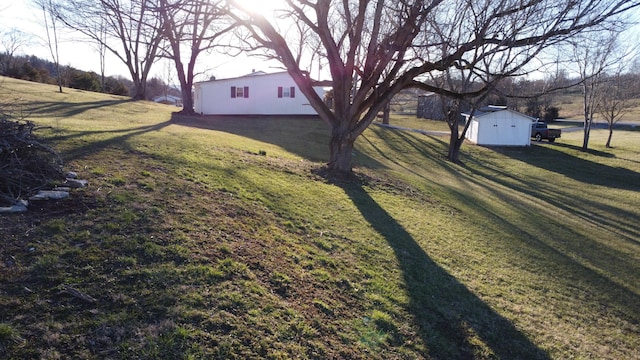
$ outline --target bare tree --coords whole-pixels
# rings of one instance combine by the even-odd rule
[[[13,59],[17,52],[23,47],[27,46],[30,42],[27,34],[17,29],[11,29],[0,34],[0,42],[5,50],[0,59],[0,74],[6,74],[10,70],[13,65]]]
[[[590,135],[590,133],[596,111],[596,105],[598,98],[598,94],[597,89],[600,87],[604,72],[608,64],[609,58],[613,50],[613,42],[608,39],[600,37],[591,37],[572,41],[574,61],[578,69],[579,78],[581,83],[583,110],[583,140],[582,149],[587,151]]]
[[[60,0],[57,6],[59,10],[59,15],[66,25],[79,32],[106,49],[123,63],[127,67],[134,85],[135,92],[133,99],[142,100],[146,98],[146,84],[152,65],[156,60],[163,33],[162,19],[153,11],[154,6],[151,0],[102,0],[98,1],[86,0]]]
[[[470,110],[471,116],[496,89],[500,82],[525,73],[527,64],[539,54],[555,38],[543,39],[537,41],[513,43],[513,39],[525,39],[535,33],[535,26],[530,27],[526,25],[529,20],[540,15],[541,10],[534,7],[527,9],[521,9],[518,17],[513,18],[504,13],[507,9],[490,2],[477,1],[459,2],[459,7],[450,16],[449,21],[443,22],[432,18],[427,25],[430,32],[425,34],[422,43],[427,45],[418,46],[415,51],[422,63],[440,62],[444,59],[453,59],[447,67],[428,72],[414,81],[415,86],[437,93],[441,98],[442,111],[450,130],[450,138],[447,158],[453,162],[459,162],[460,150],[470,124],[469,120],[460,131],[461,106]],[[473,43],[471,51],[463,49]],[[500,38],[495,34],[510,34]]]
[[[43,24],[45,30],[47,45],[53,60],[56,72],[56,76],[59,92],[63,93],[62,84],[62,75],[60,65],[60,60],[58,32],[58,8],[53,0],[32,0],[34,5],[42,10],[44,25]]]
[[[100,40],[96,44],[97,49],[99,57],[100,76],[101,90],[103,92],[105,92],[106,86],[106,78],[105,74],[106,70],[106,58],[107,50],[106,46],[107,38],[107,30],[106,23],[105,19],[101,19],[99,25],[97,34]]]
[[[446,1],[372,0],[344,1],[318,0],[285,0],[286,8],[286,20],[303,24],[308,31],[295,36],[279,31],[277,21],[255,13],[233,0],[227,0],[236,8],[231,15],[243,24],[256,42],[279,59],[319,115],[331,127],[329,170],[349,173],[352,168],[352,153],[356,139],[369,126],[386,103],[403,88],[415,85],[415,78],[440,73],[448,69],[469,67],[469,71],[481,70],[485,78],[499,79],[505,76],[503,68],[516,72],[538,50],[576,34],[606,23],[609,19],[639,5],[638,0],[579,0],[568,2],[559,2],[554,0],[520,1],[480,1],[460,0]],[[303,36],[311,36],[317,39],[328,64],[333,86],[333,108],[328,107],[313,90],[313,82],[299,60],[305,58],[296,40]],[[453,24],[456,20],[464,23],[456,27],[461,36],[451,39],[435,36],[443,24]],[[431,91],[457,98],[480,95],[466,93],[460,94],[435,86]],[[502,61],[498,53],[506,54],[503,61],[513,61],[508,67],[486,63],[489,59]],[[495,80],[491,80],[483,88],[490,88]],[[460,18],[459,13],[464,10],[467,16]],[[447,51],[442,51],[443,45],[447,45]]]
[[[600,95],[596,107],[599,114],[603,117],[607,124],[608,132],[607,140],[605,146],[610,149],[614,127],[621,119],[628,109],[628,101],[630,100],[628,88],[632,85],[629,78],[620,74],[616,74],[606,80],[598,91]]]
[[[163,75],[163,79],[165,82],[165,86],[163,90],[164,90],[162,95],[166,98],[170,95],[170,91],[172,88],[172,83],[175,79],[174,70],[175,72],[175,65],[170,62],[165,62],[164,67]]]
[[[197,59],[202,53],[211,51],[214,47],[219,46],[218,42],[219,38],[230,30],[233,26],[223,22],[225,13],[221,8],[222,1],[204,0],[158,0],[156,10],[163,21],[164,30],[163,35],[168,44],[168,48],[164,49],[163,54],[174,62],[182,93],[183,108],[182,112],[188,114],[194,114],[194,105],[192,92],[194,80],[197,75],[196,71]]]
[[[604,84],[609,78],[611,73],[619,73],[625,65],[626,59],[629,55],[628,49],[622,48],[619,40],[624,28],[624,23],[620,22],[600,32],[590,32],[572,39],[569,43],[572,48],[572,62],[577,71],[579,77],[582,93],[584,121],[583,131],[584,135],[582,149],[587,151],[590,137],[590,133],[594,119],[594,115],[598,113],[599,102],[607,95],[602,92],[608,91],[609,87]]]

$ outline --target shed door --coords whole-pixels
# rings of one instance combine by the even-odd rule
[[[518,145],[521,143],[518,139],[518,127],[516,119],[510,116],[504,116],[492,118],[491,123],[490,131],[491,135],[491,139],[487,139],[489,144],[496,145]]]
[[[500,143],[501,136],[500,125],[500,120],[496,117],[490,117],[486,123],[485,129],[486,131],[485,136],[483,136],[483,144],[490,145],[495,145]]]
[[[517,122],[512,115],[508,119],[504,119],[502,128],[501,129],[501,139],[504,145],[519,145],[518,135],[518,131]]]

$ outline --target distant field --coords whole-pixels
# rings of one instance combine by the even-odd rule
[[[553,95],[553,105],[560,109],[560,117],[566,119],[570,119],[578,121],[582,121],[584,117],[582,98],[578,93]],[[396,101],[392,107],[392,113],[396,116],[399,121],[405,122],[412,118],[418,120],[416,116],[417,102],[417,98],[413,98],[405,94]],[[620,122],[630,122],[640,124],[640,99],[633,99],[628,102],[627,106],[629,107],[625,112]],[[443,122],[438,121],[434,123],[423,123],[419,122],[413,123],[420,128],[426,125],[430,127],[436,126],[428,130],[436,130],[444,125],[444,130],[448,130]],[[600,114],[595,114],[595,122],[603,123],[604,121]]]
[[[69,200],[34,204],[26,215],[0,216],[0,358],[15,359],[492,359],[636,359],[640,343],[640,131],[633,129],[615,131],[611,150],[604,147],[607,131],[593,130],[589,152],[581,151],[581,132],[566,133],[554,144],[543,142],[524,148],[489,148],[463,144],[460,165],[446,161],[447,137],[370,127],[358,140],[353,155],[357,180],[324,178],[322,167],[328,156],[329,131],[321,120],[305,118],[180,117],[173,107],[68,89],[60,95],[55,87],[0,78],[0,96],[13,114],[44,126],[38,132],[62,155],[67,167],[89,181],[88,188],[73,191]],[[392,117],[392,123],[446,131],[446,124],[405,117]]]
[[[560,107],[560,116],[564,118],[571,119],[582,120],[584,117],[583,103],[580,95],[563,95],[557,97],[553,105]],[[629,108],[622,117],[621,122],[635,122],[640,123],[640,99],[633,99],[635,100],[630,100],[628,104]],[[595,116],[596,121],[604,122],[603,118],[598,113]]]

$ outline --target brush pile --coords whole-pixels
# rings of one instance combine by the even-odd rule
[[[40,141],[33,133],[37,128],[33,122],[13,120],[6,116],[0,116],[0,206],[11,205],[21,198],[25,198],[56,181],[65,179],[62,169],[62,161],[59,155],[51,148]]]

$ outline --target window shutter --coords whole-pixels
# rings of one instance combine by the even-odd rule
[[[279,86],[277,90],[278,92],[277,91],[278,98],[282,98],[283,96],[283,87],[281,86]]]
[[[295,87],[291,87],[290,90],[290,96],[291,98],[295,98]]]
[[[236,98],[236,88],[237,87],[233,86],[231,88],[231,98]]]
[[[244,96],[245,98],[249,98],[249,88],[250,87],[246,86],[244,88]]]

